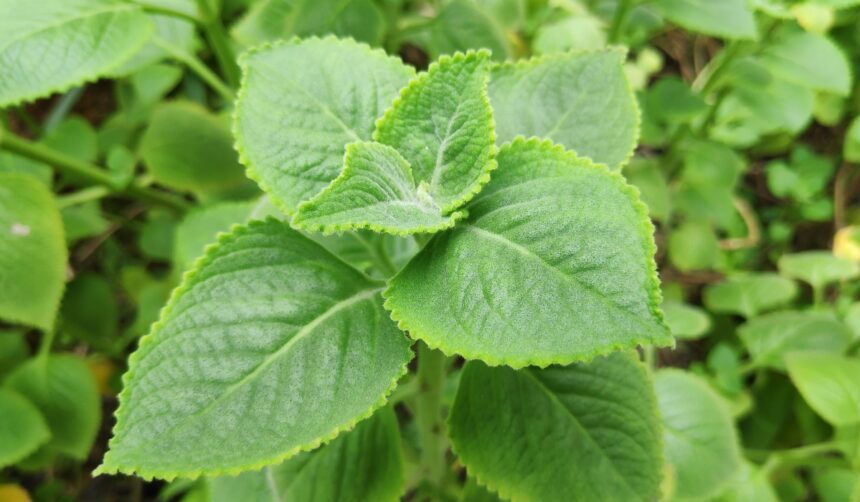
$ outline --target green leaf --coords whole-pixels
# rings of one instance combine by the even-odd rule
[[[737,314],[749,319],[763,312],[785,305],[796,297],[798,288],[795,282],[772,273],[757,273],[731,276],[723,281],[706,287],[704,291],[703,300],[706,307],[713,312]]]
[[[70,334],[77,339],[103,349],[114,343],[118,328],[120,311],[116,295],[109,281],[103,276],[93,273],[85,273],[78,276],[68,285],[62,301],[61,310],[61,327],[62,331]]]
[[[110,73],[114,76],[125,76],[139,71],[150,65],[171,57],[171,53],[164,49],[166,45],[173,52],[193,54],[198,43],[194,24],[184,19],[166,15],[148,15],[154,27],[154,32],[147,43],[129,59],[124,62],[121,66]]]
[[[2,382],[8,374],[15,370],[17,367],[28,359],[30,354],[30,349],[26,339],[24,333],[16,330],[0,330],[0,382]]]
[[[752,10],[747,6],[746,0],[653,0],[652,4],[661,14],[674,23],[688,30],[730,39],[753,39],[757,37],[757,32],[755,20]]]
[[[64,286],[67,255],[61,219],[55,200],[47,188],[35,178],[25,174],[9,173],[0,173],[0,318],[11,322],[25,324],[47,330],[52,328]]]
[[[770,483],[768,473],[748,461],[742,461],[741,465],[740,474],[736,476],[728,489],[713,500],[716,502],[779,502],[780,500]]]
[[[638,188],[643,202],[648,206],[650,215],[652,219],[663,221],[669,218],[672,208],[672,197],[667,180],[660,168],[659,163],[655,158],[634,157],[624,169],[624,174],[630,184]]]
[[[499,166],[491,181],[466,208],[470,217],[452,230],[435,236],[391,282],[384,294],[387,308],[403,330],[444,352],[510,366],[561,364],[586,360],[600,354],[644,344],[668,345],[673,342],[661,318],[659,281],[655,275],[653,229],[643,204],[621,176],[546,141],[521,139],[502,147],[497,158]]]
[[[857,384],[860,380],[860,360],[849,358],[839,354],[816,352],[796,352],[786,356],[786,365],[792,381],[811,408],[833,425],[844,426],[860,422],[860,388]]]
[[[216,241],[216,234],[229,231],[232,226],[247,221],[257,203],[253,202],[227,202],[195,209],[186,214],[183,220],[177,225],[174,242],[174,260],[181,269],[186,269],[192,265],[195,259],[202,256],[207,245]]]
[[[544,369],[527,368],[518,371],[505,367],[489,367],[478,361],[467,362],[449,421],[449,432],[454,449],[471,477],[499,494],[501,498],[515,500],[657,500],[661,474],[660,430],[651,382],[645,369],[631,353],[617,353],[594,359],[591,363],[549,367]]]
[[[295,40],[266,46],[247,52],[240,60],[243,78],[234,116],[234,134],[242,163],[248,166],[248,175],[257,181],[279,207],[290,215],[295,211],[299,203],[316,195],[340,174],[343,164],[344,146],[350,142],[370,139],[377,119],[397,96],[399,91],[415,73],[412,69],[380,50],[374,50],[350,40],[338,40],[330,37],[322,39]]]
[[[842,96],[850,94],[852,78],[849,61],[839,47],[826,36],[798,30],[783,30],[772,44],[766,46],[761,55],[762,62],[775,76],[817,91],[825,91]]]
[[[718,240],[711,225],[705,222],[691,220],[683,223],[668,235],[668,252],[671,263],[680,270],[685,272],[713,268],[719,259],[720,253]]]
[[[101,420],[101,403],[96,383],[86,363],[81,359],[68,355],[50,355],[32,359],[9,375],[3,385],[26,398],[38,408],[45,420],[51,432],[51,438],[45,447],[81,461],[86,458],[95,439]]]
[[[852,334],[848,327],[828,313],[807,311],[808,312],[789,312],[772,313],[757,317],[749,321],[739,329],[739,335],[749,351],[754,364],[780,370],[785,370],[785,355],[792,351],[813,350],[817,351],[840,352],[846,348],[852,339]]]
[[[377,123],[373,136],[374,140],[396,148],[411,165],[416,183],[426,185],[426,191],[442,209],[446,213],[456,209],[473,197],[490,178],[489,172],[495,168],[495,137],[493,114],[487,94],[489,71],[489,52],[485,50],[443,57],[429,67],[428,72],[420,74],[401,92],[400,96]]]
[[[844,147],[843,154],[844,158],[847,162],[860,163],[860,115],[854,119],[845,135],[844,142]]]
[[[50,439],[50,431],[38,409],[28,401],[16,393],[0,387],[0,414],[3,418],[0,424],[0,468],[13,464],[29,455]]]
[[[478,484],[472,477],[467,479],[461,495],[460,502],[501,502],[501,500],[496,494],[491,492],[486,488]]]
[[[822,502],[842,502],[847,501],[852,502],[852,492],[855,491],[855,487],[860,486],[860,473],[854,472],[849,469],[841,468],[826,468],[813,471],[812,480],[816,493]]]
[[[548,138],[583,156],[616,169],[626,163],[632,154],[638,138],[639,112],[635,98],[623,71],[625,52],[616,48],[588,53],[570,53],[546,56],[516,63],[507,63],[493,67],[489,88],[489,94],[493,109],[498,142],[507,142],[520,135]]]
[[[100,207],[98,201],[89,201],[84,203],[72,206],[68,206],[61,209],[61,215],[65,237],[67,244],[72,245],[82,239],[98,235],[107,230],[109,226],[109,222],[102,216]]]
[[[340,176],[314,198],[301,204],[292,223],[303,229],[328,233],[365,228],[380,232],[402,235],[423,232],[431,233],[451,227],[464,215],[460,211],[445,217],[443,209],[428,190],[433,190],[424,182],[416,183],[411,166],[395,149],[383,144],[370,142],[357,142],[347,145],[344,161],[344,169]]]
[[[0,80],[0,108],[50,95],[96,79],[108,73],[127,59],[143,45],[151,33],[153,25],[138,6],[116,0],[45,0],[37,2],[22,2],[18,0],[0,0],[0,66],[3,70],[3,76]]]
[[[516,53],[511,41],[515,35],[510,28],[505,26],[497,11],[492,8],[492,1],[453,0],[445,4],[430,24],[424,43],[420,43],[428,54],[435,59],[442,55],[473,49],[487,48],[491,51],[495,60],[502,61],[512,58]]]
[[[697,339],[704,335],[711,328],[711,322],[707,313],[701,309],[697,307],[678,302],[665,302],[662,307],[666,323],[669,327],[672,336],[679,339]]]
[[[655,387],[660,413],[662,418],[665,455],[674,472],[676,483],[674,495],[678,499],[703,499],[717,495],[738,471],[741,465],[740,450],[731,415],[725,402],[705,382],[694,376],[675,369],[664,369],[655,374]]]
[[[570,50],[591,51],[603,49],[606,45],[606,34],[603,22],[595,16],[585,14],[567,17],[555,22],[545,24],[539,28],[535,36],[532,46],[534,53],[539,55],[566,51]]]
[[[171,102],[159,106],[154,112],[141,140],[139,153],[148,171],[157,182],[176,190],[189,191],[199,194],[223,192],[237,187],[245,181],[245,175],[232,145],[233,141],[227,124],[201,106],[190,102]]]
[[[399,428],[396,416],[391,407],[384,407],[356,426],[354,430],[343,433],[330,443],[314,451],[303,453],[279,465],[265,468],[259,472],[245,472],[234,478],[222,477],[211,480],[212,502],[233,502],[239,500],[250,502],[310,501],[318,502],[355,501],[398,501],[404,490],[404,477]]]
[[[783,255],[777,263],[781,274],[788,277],[801,280],[810,284],[814,289],[820,289],[828,284],[838,281],[851,279],[860,275],[860,265],[848,259],[836,257],[832,253],[825,251],[809,251],[793,254]]]
[[[407,338],[399,332],[383,310],[379,293],[382,285],[362,275],[284,223],[273,219],[241,226],[220,237],[217,245],[211,246],[173,294],[161,317],[130,359],[110,448],[98,470],[102,473],[123,472],[162,477],[232,474],[278,462],[332,439],[381,406],[412,356]]]

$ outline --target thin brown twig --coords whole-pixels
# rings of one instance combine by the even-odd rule
[[[739,197],[733,197],[733,203],[736,209],[742,218],[747,228],[747,236],[740,238],[732,238],[724,239],[719,242],[719,248],[725,250],[736,250],[750,248],[756,246],[760,242],[761,236],[760,226],[754,211],[745,200]]]

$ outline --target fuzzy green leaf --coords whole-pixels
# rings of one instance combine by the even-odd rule
[[[626,184],[621,176],[550,143],[534,140],[518,140],[499,149],[499,167],[491,181],[466,208],[470,214],[465,223],[437,236],[392,280],[385,294],[386,306],[402,328],[434,348],[487,362],[514,366],[564,364],[643,344],[670,345],[672,341],[659,309],[660,293],[654,262],[653,228],[634,189]]]
[[[421,232],[435,232],[453,226],[462,213],[444,216],[443,210],[427,191],[425,184],[417,185],[410,164],[394,149],[384,144],[369,142],[357,142],[347,145],[343,171],[340,176],[314,198],[301,204],[293,222],[301,228],[328,233],[339,231],[367,228],[377,231],[403,235]]]
[[[0,0],[0,108],[59,92],[107,74],[130,57],[143,46],[153,29],[149,19],[138,6],[118,0],[44,0],[36,1]]]
[[[370,418],[359,423],[354,430],[342,434],[330,443],[312,452],[305,452],[277,466],[268,467],[261,471],[243,473],[236,477],[222,477],[211,480],[212,502],[233,502],[239,500],[247,502],[313,501],[318,502],[379,501],[398,501],[404,489],[404,477],[399,428],[396,416],[390,406],[379,410]]]
[[[500,142],[509,141],[520,135],[548,138],[583,156],[616,169],[625,164],[635,148],[639,132],[639,112],[636,100],[623,71],[625,52],[617,48],[587,53],[570,53],[546,56],[522,62],[501,64],[492,70],[489,92],[495,118],[497,138]]]
[[[487,94],[490,63],[488,50],[442,57],[425,72],[417,76],[402,92],[394,104],[377,123],[373,137],[377,141],[396,148],[411,165],[415,182],[425,186],[427,192],[445,213],[457,208],[474,196],[489,179],[489,172],[495,168],[495,135],[492,112]]]
[[[544,369],[527,368],[518,371],[505,367],[491,368],[477,361],[466,364],[449,421],[449,429],[454,449],[470,475],[508,500],[559,500],[578,501],[607,500],[657,500],[661,474],[660,430],[653,390],[644,367],[629,353],[616,353],[585,364],[574,364],[566,367],[554,366]]]
[[[0,467],[11,465],[32,453],[40,446],[49,440],[50,432],[38,408],[15,392],[0,388],[0,440]]]
[[[757,34],[754,14],[745,0],[654,0],[653,5],[662,14],[672,22],[686,29],[710,35],[732,39],[739,38],[747,39],[756,38]]]
[[[850,329],[831,314],[820,312],[788,312],[772,313],[756,317],[739,328],[738,334],[750,353],[754,364],[780,370],[785,370],[785,357],[789,352],[810,350],[821,351],[840,352],[847,348],[853,337]]]
[[[855,424],[860,421],[860,360],[843,356],[839,354],[816,352],[796,352],[787,356],[786,363],[790,378],[811,408],[833,425],[844,426]]]
[[[382,405],[411,358],[408,340],[400,333],[382,309],[379,283],[365,277],[284,223],[273,219],[238,227],[211,246],[173,294],[159,320],[131,357],[112,441],[99,472],[123,472],[162,477],[232,474],[277,462],[330,440]]]
[[[96,383],[86,363],[81,359],[68,355],[51,355],[43,359],[39,358],[31,359],[8,376],[4,383],[5,387],[14,391],[26,398],[38,408],[45,420],[51,432],[51,439],[43,448],[67,455],[75,459],[82,460],[86,458],[94,442],[101,420],[101,402]]]
[[[234,133],[242,162],[248,167],[248,175],[255,179],[281,209],[290,214],[294,213],[299,203],[316,195],[341,173],[345,145],[354,141],[369,140],[374,130],[375,123],[414,74],[414,70],[382,52],[350,40],[312,38],[268,45],[249,51],[240,60],[243,76],[234,118]]]
[[[717,495],[740,469],[741,461],[737,436],[727,404],[709,386],[698,378],[678,370],[659,371],[655,376],[655,386],[663,427],[664,447],[667,461],[673,469],[676,482],[674,494],[677,499],[704,499]]]
[[[34,177],[26,174],[0,173],[0,318],[12,322],[34,326],[44,330],[52,328],[64,286],[67,255],[61,218],[53,196],[47,188]]]

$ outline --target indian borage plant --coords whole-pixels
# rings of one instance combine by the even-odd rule
[[[409,398],[421,447],[420,475],[431,489],[443,494],[452,476],[446,457],[449,442],[473,479],[505,497],[514,499],[651,500],[658,496],[662,458],[655,399],[647,372],[630,351],[641,344],[663,346],[673,343],[662,320],[651,223],[637,193],[614,171],[630,157],[638,132],[638,112],[622,72],[623,51],[570,53],[518,63],[492,64],[486,50],[443,57],[419,75],[395,58],[350,40],[310,38],[262,46],[241,57],[242,81],[234,117],[235,142],[249,174],[291,220],[268,219],[234,227],[206,251],[176,289],[158,321],[130,359],[110,448],[97,472],[166,478],[231,475],[287,461],[262,473],[213,480],[216,486],[270,479],[269,487],[300,499],[323,498],[338,486],[356,500],[394,500],[403,492],[404,474],[397,420],[387,402],[417,350],[417,392]],[[414,236],[424,247],[398,271],[385,259],[376,276],[367,276],[307,237],[305,232],[352,232],[360,230]],[[452,355],[467,359],[446,425],[442,392]],[[294,484],[302,465],[312,465],[313,474]]]

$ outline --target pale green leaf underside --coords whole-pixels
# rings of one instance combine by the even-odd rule
[[[792,381],[798,389],[810,407],[832,424],[839,426],[847,426],[860,422],[860,360],[846,357],[842,355],[817,352],[797,352],[787,356],[786,360],[788,371]]]
[[[444,56],[431,66],[426,73],[419,74],[402,92],[393,105],[377,123],[373,139],[396,148],[410,164],[417,184],[426,184],[428,193],[444,212],[453,211],[475,195],[489,179],[489,172],[495,168],[495,135],[492,111],[487,94],[490,65],[490,55],[487,50]]]
[[[0,173],[0,319],[15,323],[25,324],[47,330],[52,327],[64,286],[67,254],[61,217],[52,194],[38,179],[27,174],[9,173]]]
[[[639,133],[639,112],[636,100],[623,71],[625,52],[616,48],[587,53],[570,53],[546,56],[517,63],[506,63],[493,68],[489,88],[489,94],[495,118],[497,139],[501,142],[509,141],[520,135],[548,138],[581,155],[616,169],[626,163],[635,148]]]
[[[359,423],[352,431],[342,433],[336,439],[314,451],[300,454],[279,465],[265,468],[261,471],[247,472],[235,477],[223,477],[212,479],[210,483],[212,502],[272,502],[295,501],[334,502],[367,501],[390,502],[397,501],[404,489],[404,473],[399,430],[396,416],[391,407],[384,407],[376,412],[372,417]]]
[[[400,235],[424,232],[433,232],[452,227],[462,213],[445,216],[442,209],[427,192],[425,184],[416,185],[411,166],[394,148],[383,144],[370,142],[356,142],[348,145],[344,159],[344,169],[340,176],[314,198],[301,204],[292,222],[303,229],[328,233],[363,228]]]
[[[210,247],[175,292],[150,334],[141,340],[140,347],[131,357],[110,448],[99,471],[104,473],[123,472],[162,477],[232,474],[277,462],[329,440],[382,405],[411,358],[408,341],[382,310],[379,286],[279,220],[270,219],[264,222],[254,222],[221,236],[217,245]]]
[[[785,370],[785,355],[793,351],[820,351],[841,352],[850,344],[853,335],[848,327],[836,319],[832,314],[815,312],[800,312],[788,311],[768,314],[756,317],[739,328],[738,333],[748,350],[755,364],[779,370]]]
[[[450,231],[437,235],[391,282],[385,293],[386,305],[401,328],[435,348],[491,363],[514,366],[563,364],[642,344],[670,345],[672,340],[658,307],[661,301],[654,257],[653,227],[634,189],[625,184],[622,177],[545,141],[520,139],[499,149],[499,167],[489,184],[466,207],[469,217]]]
[[[674,495],[678,499],[704,499],[718,494],[739,470],[741,461],[737,435],[728,409],[717,394],[705,383],[696,377],[677,370],[659,371],[655,376],[655,388],[663,425],[664,447],[666,459],[674,470],[676,482]]]
[[[0,417],[4,417],[0,421],[0,468],[10,465],[22,459],[33,452],[50,438],[50,432],[44,420],[39,411],[35,406],[15,392],[0,388]]]
[[[153,29],[150,21],[138,6],[117,0],[44,0],[36,1],[0,0],[0,103],[2,107],[45,96],[103,76],[125,61],[143,46]]]
[[[660,444],[660,428],[653,389],[644,367],[629,353],[616,353],[606,357],[597,358],[588,364],[574,364],[566,367],[554,366],[542,370],[531,368],[516,371],[506,367],[491,368],[480,362],[469,362],[464,370],[449,421],[449,430],[454,449],[471,477],[510,500],[556,500],[579,501],[608,500],[657,500],[663,462]]]
[[[377,120],[397,96],[399,91],[414,74],[414,70],[382,52],[350,40],[313,38],[265,45],[247,52],[240,60],[243,78],[234,116],[234,134],[242,162],[248,167],[248,172],[284,211],[292,215],[300,203],[315,196],[340,174],[343,164],[344,148],[347,143],[370,139]]]

